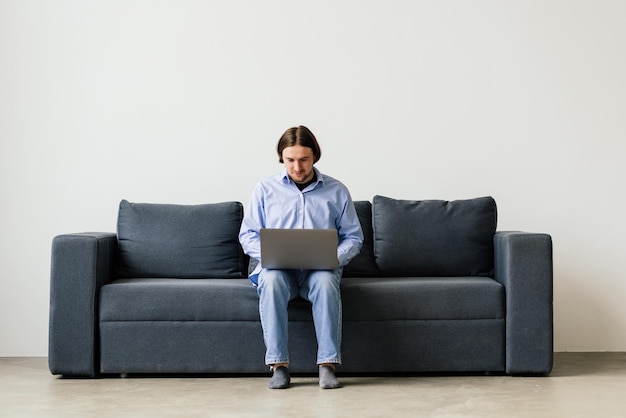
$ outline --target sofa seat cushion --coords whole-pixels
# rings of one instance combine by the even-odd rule
[[[135,279],[119,279],[102,287],[100,293],[100,322],[128,321],[260,321],[257,291],[249,279],[184,279],[162,278],[139,278]],[[293,321],[312,321],[311,304],[299,298],[289,303],[289,318]]]
[[[343,321],[421,320],[504,319],[504,290],[501,284],[492,279],[483,277],[425,278],[375,278],[342,278]],[[100,322],[127,321],[259,321],[257,292],[248,279],[189,279],[141,278],[137,279],[120,279],[102,287],[100,293]],[[297,298],[289,304],[289,321],[311,321],[310,303]]]
[[[492,278],[471,276],[473,277],[436,277],[432,278],[424,277],[354,278],[343,278],[342,283],[343,317],[344,321],[396,320],[438,320],[501,319],[505,317],[505,296],[503,286]]]
[[[258,295],[248,279],[182,279],[160,278],[141,278],[139,279],[120,279],[102,287],[100,293],[100,321],[109,321],[254,321],[259,319],[258,308]]]

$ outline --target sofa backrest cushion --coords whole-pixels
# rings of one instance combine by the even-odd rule
[[[238,233],[243,217],[243,205],[238,202],[230,202],[196,205],[185,205],[134,203],[122,200],[119,207],[117,232],[119,244],[118,273],[122,277],[223,278],[243,278],[245,273],[243,253],[238,240]]]
[[[441,200],[399,200],[381,196],[374,196],[373,202],[374,251],[378,268],[382,276],[432,276],[436,277],[459,276],[493,276],[494,257],[493,246],[493,237],[496,231],[497,215],[496,203],[492,197],[483,197],[466,200],[447,201]]]
[[[360,253],[351,260],[344,268],[343,273],[343,277],[367,277],[378,276],[379,274],[374,255],[373,238],[372,211],[372,204],[368,201],[355,201],[354,204],[360,222],[364,237],[363,244]]]

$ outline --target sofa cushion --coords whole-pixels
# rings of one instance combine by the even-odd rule
[[[467,276],[465,277],[400,277],[378,278],[347,278],[341,282],[344,321],[398,321],[421,320],[484,320],[503,319],[505,315],[505,298],[504,287],[494,279],[486,277]]]
[[[102,287],[100,294],[100,321],[212,321],[259,320],[257,291],[247,279],[181,279],[159,278],[144,278],[142,279],[119,279]]]
[[[123,199],[119,207],[118,224],[117,228],[119,244],[118,274],[122,277],[224,278],[244,278],[244,258],[238,239],[238,234],[243,216],[243,205],[238,202],[228,202],[198,205],[184,205],[131,203]]]
[[[493,238],[496,229],[497,213],[495,201],[490,197],[451,201],[437,200],[399,200],[381,196],[374,196],[373,203],[374,250],[378,268],[383,276],[431,276],[435,277],[458,276],[492,276],[494,263]]]
[[[355,201],[354,204],[360,222],[364,237],[363,244],[360,253],[351,260],[345,267],[343,273],[343,277],[361,277],[376,276],[379,274],[374,255],[373,240],[372,211],[372,204],[368,201]]]
[[[478,277],[419,278],[415,277],[373,278],[344,278],[341,284],[344,321],[380,321],[502,319],[505,314],[504,287],[492,278]],[[259,321],[257,289],[246,279],[192,279],[144,278],[140,279],[119,279],[102,287],[100,293],[100,308],[99,317],[101,322],[155,321]],[[289,303],[289,321],[312,321],[310,303],[298,298]]]
[[[156,321],[259,321],[259,301],[256,289],[248,279],[183,279],[161,278],[133,278],[129,279],[118,279],[102,287],[100,293],[100,312],[99,317],[101,322]],[[289,318],[293,321],[312,321],[311,304],[299,298],[289,303]]]

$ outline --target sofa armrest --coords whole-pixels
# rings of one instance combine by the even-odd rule
[[[553,274],[552,241],[550,235],[538,233],[512,232],[497,232],[494,237],[495,264],[494,278],[504,286],[506,295],[506,372],[510,374],[529,375],[547,375],[551,372],[553,363]]]
[[[115,255],[117,251],[117,236],[112,233],[81,233],[56,236],[52,243],[51,266],[49,333],[49,350],[48,365],[51,373],[69,376],[95,376],[98,372],[98,306],[99,290],[102,285],[112,280],[114,272]]]

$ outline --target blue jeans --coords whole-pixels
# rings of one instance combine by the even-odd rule
[[[262,269],[259,275],[257,291],[259,296],[259,308],[266,349],[265,361],[267,365],[289,362],[288,343],[288,314],[287,309],[289,301],[299,297],[311,302],[314,323],[318,346],[317,363],[341,363],[342,310],[340,290],[340,284],[342,269],[330,271],[324,270],[284,270]]]

